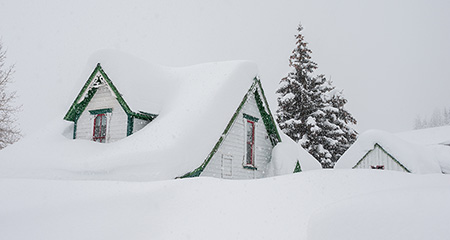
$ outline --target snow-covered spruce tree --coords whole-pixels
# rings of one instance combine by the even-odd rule
[[[298,142],[321,163],[324,168],[329,168],[334,166],[334,164],[345,151],[354,141],[356,137],[356,133],[349,125],[357,121],[343,108],[347,101],[340,92],[335,90],[323,75],[313,76],[315,69],[317,69],[317,64],[311,60],[311,50],[307,48],[307,45],[301,32],[304,29],[299,25],[296,37],[296,46],[290,57],[290,66],[292,70],[288,75],[280,81],[280,85],[277,91],[278,95],[278,101],[277,120],[282,130],[295,141]]]
[[[325,124],[327,130],[325,133],[327,142],[325,148],[330,152],[331,156],[331,163],[327,161],[330,165],[327,166],[332,168],[345,151],[356,141],[357,137],[357,132],[351,127],[357,123],[356,119],[344,108],[344,107],[347,102],[342,93],[342,91],[338,91],[333,87],[329,87],[330,91],[327,93],[328,97],[328,105],[325,110],[326,114],[327,123]],[[331,80],[329,85],[331,86]]]
[[[275,92],[279,94],[278,99],[278,108],[276,116],[281,129],[290,137],[297,142],[300,140],[306,131],[306,118],[314,112],[315,108],[314,96],[311,96],[307,91],[307,87],[313,79],[312,74],[317,67],[317,64],[311,60],[311,50],[309,50],[302,34],[303,27],[299,24],[298,29],[298,33],[296,36],[296,46],[292,53],[289,60],[289,64],[292,70],[287,76],[280,81],[279,89]]]
[[[20,138],[20,133],[15,124],[15,120],[12,115],[19,109],[16,107],[12,106],[12,100],[15,99],[15,92],[7,92],[7,85],[11,82],[11,78],[13,71],[13,66],[7,67],[5,65],[6,53],[3,49],[1,41],[0,44],[0,149],[6,148],[4,147],[15,142]]]

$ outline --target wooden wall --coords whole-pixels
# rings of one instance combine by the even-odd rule
[[[127,123],[128,119],[126,114],[115,97],[110,90],[108,86],[104,85],[99,87],[97,91],[87,106],[85,110],[81,115],[77,122],[76,137],[77,139],[81,139],[92,140],[93,134],[93,127],[95,115],[89,113],[90,110],[94,110],[110,108],[112,109],[112,112],[106,114],[107,118],[107,127],[106,142],[116,141],[123,138],[127,136]]]
[[[271,159],[271,154],[273,148],[266,130],[261,116],[258,109],[254,95],[251,94],[244,105],[239,114],[218,150],[200,176],[207,176],[232,179],[245,179],[262,178]],[[244,167],[245,147],[245,122],[246,120],[243,116],[244,113],[259,119],[255,124],[255,167],[258,169],[249,169]],[[227,126],[223,126],[224,130]],[[216,137],[219,139],[220,135]]]
[[[364,157],[362,161],[355,167],[353,168],[358,169],[372,169],[371,165],[372,166],[384,166],[384,170],[393,170],[395,171],[408,172],[403,168],[390,156],[377,145],[375,145],[374,149]]]

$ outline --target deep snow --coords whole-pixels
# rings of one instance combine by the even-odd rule
[[[450,176],[439,174],[418,175],[387,171],[357,170],[315,170],[291,175],[255,180],[225,180],[209,178],[201,178],[150,182],[91,181],[0,179],[0,239],[43,239],[47,240],[58,239],[136,239],[289,239],[333,240],[364,239],[448,239],[450,232],[448,225],[450,218]]]

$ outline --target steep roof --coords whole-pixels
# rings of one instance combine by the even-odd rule
[[[85,72],[79,81],[84,84],[98,62],[117,88],[119,93],[133,111],[144,111],[159,114],[159,116],[143,129],[126,138],[116,142],[104,144],[81,140],[75,141],[61,137],[61,132],[69,133],[72,131],[58,119],[38,134],[31,136],[1,152],[2,158],[7,160],[0,162],[0,174],[7,174],[15,168],[29,169],[28,174],[51,178],[58,172],[70,172],[76,179],[81,173],[83,178],[145,180],[169,179],[182,175],[201,165],[220,138],[231,118],[248,92],[253,93],[251,87],[260,89],[260,83],[256,77],[258,72],[255,64],[247,61],[239,61],[203,64],[180,68],[170,68],[151,65],[129,55],[110,51],[101,51],[90,58]],[[267,107],[267,100],[263,104]]]
[[[407,169],[413,173],[441,173],[441,169],[439,165],[435,154],[429,149],[420,145],[408,142],[388,132],[377,130],[370,130],[361,134],[353,145],[344,153],[334,167],[339,169],[352,168],[371,150],[378,144],[380,146],[397,161]]]

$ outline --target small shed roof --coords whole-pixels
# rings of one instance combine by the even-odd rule
[[[400,138],[393,134],[384,131],[376,130],[370,130],[361,134],[357,140],[342,156],[336,164],[334,168],[353,168],[368,152],[374,148],[375,144],[379,145],[388,153],[392,156],[400,163],[413,173],[441,173],[441,169],[438,162],[436,155],[432,150],[417,144],[408,142]]]

